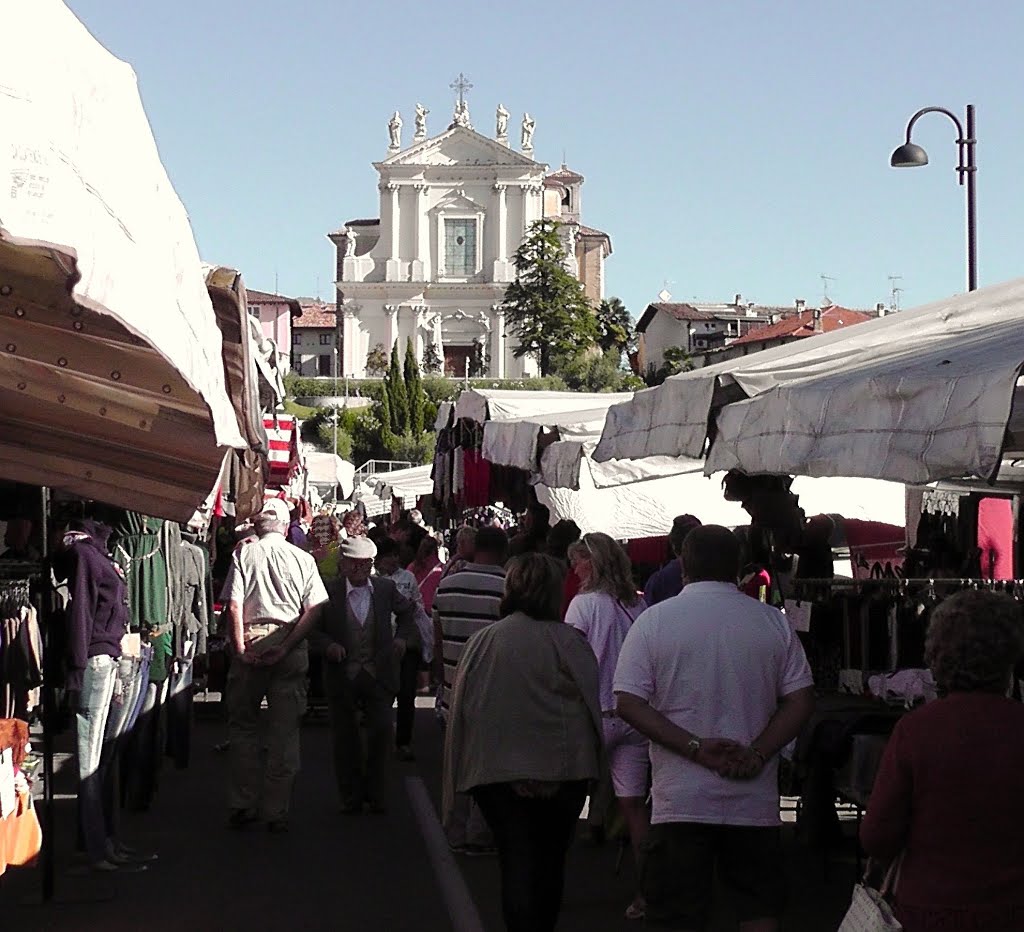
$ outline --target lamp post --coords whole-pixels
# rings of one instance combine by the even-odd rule
[[[957,169],[959,184],[966,187],[967,215],[967,246],[968,290],[972,291],[977,289],[976,197],[976,142],[974,105],[966,105],[966,130],[958,116],[949,110],[939,107],[923,108],[913,115],[907,125],[905,142],[892,153],[890,165],[895,168],[920,167],[928,164],[928,156],[924,149],[911,141],[912,128],[920,117],[931,112],[942,113],[952,120],[957,130],[958,163]]]
[[[334,387],[333,391],[334,401],[334,423],[333,438],[334,444],[332,452],[336,457],[338,446],[338,432],[339,412],[337,403],[338,391],[338,375],[339,355],[338,348],[336,345],[333,351]],[[337,500],[337,487],[335,487],[335,500]]]

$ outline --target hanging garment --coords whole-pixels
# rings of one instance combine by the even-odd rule
[[[164,549],[164,520],[126,511],[115,524],[111,540],[114,559],[124,572],[128,592],[131,630],[140,632],[153,647],[153,657],[149,672],[150,682],[162,682],[168,674],[168,661],[171,655],[173,621],[171,615],[167,554]]]

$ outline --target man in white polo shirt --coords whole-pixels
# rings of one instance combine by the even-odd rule
[[[702,930],[709,920],[715,868],[732,895],[742,932],[775,932],[786,901],[785,877],[780,856],[777,753],[797,736],[814,708],[813,680],[803,649],[782,613],[743,594],[735,586],[740,568],[740,542],[729,530],[712,525],[693,530],[683,543],[681,555],[685,586],[682,593],[643,612],[624,641],[614,679],[618,715],[651,739],[653,814],[643,874],[649,924],[684,930]]]

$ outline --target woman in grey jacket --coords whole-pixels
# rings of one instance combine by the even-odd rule
[[[567,850],[591,783],[599,777],[602,737],[597,662],[588,644],[571,628],[558,621],[562,588],[562,569],[549,556],[530,554],[513,559],[508,566],[501,620],[471,637],[458,666],[445,745],[445,804],[447,808],[456,791],[472,793],[494,834],[501,866],[503,915],[508,932],[549,932],[555,928],[561,904]]]

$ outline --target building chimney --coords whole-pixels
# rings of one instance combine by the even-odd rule
[[[886,316],[887,310],[887,306],[883,303],[877,303],[875,308],[877,317],[882,317]]]
[[[742,295],[737,293],[734,298],[734,304],[738,309],[742,304]]]
[[[797,298],[795,301],[795,307],[798,314],[803,312],[805,309],[805,299]]]
[[[819,333],[823,332],[822,312],[821,308],[815,308],[813,312],[813,330],[815,333]]]

